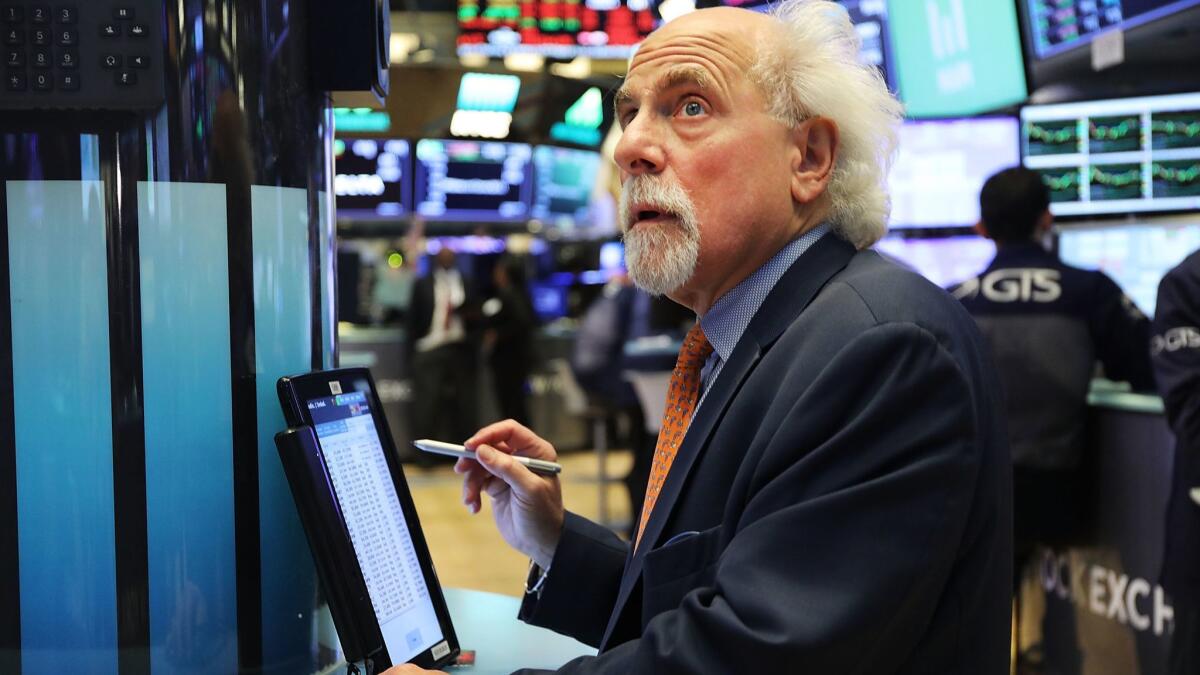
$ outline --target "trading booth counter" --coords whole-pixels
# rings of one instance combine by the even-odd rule
[[[1171,484],[1174,444],[1159,397],[1124,391],[1114,384],[1097,380],[1089,396],[1088,445],[1084,468],[1089,480],[1088,505],[1089,526],[1073,547],[1057,550],[1043,549],[1034,569],[1027,569],[1022,594],[1024,620],[1030,621],[1044,605],[1043,642],[1046,664],[1055,672],[1066,674],[1148,674],[1165,672],[1173,614],[1172,602],[1158,583],[1164,546],[1166,506]]]

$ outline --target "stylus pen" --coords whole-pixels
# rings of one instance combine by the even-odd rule
[[[472,459],[477,459],[475,452],[464,447],[466,446],[427,439],[413,440],[415,446],[424,451],[436,454]],[[533,472],[545,475],[553,475],[561,473],[563,467],[555,462],[514,455],[510,455],[511,458],[525,466]]]

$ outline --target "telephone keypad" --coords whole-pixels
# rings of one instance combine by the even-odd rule
[[[0,97],[0,109],[141,109],[157,107],[165,99],[162,63],[160,29],[164,0],[77,0],[59,3],[54,0],[0,0],[0,50],[5,58],[0,70],[6,95]]]

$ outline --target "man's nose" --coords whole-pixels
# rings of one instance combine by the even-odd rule
[[[660,132],[656,128],[654,122],[640,113],[625,127],[614,151],[614,159],[620,168],[629,175],[638,175],[648,173],[658,173],[665,168],[665,153]]]

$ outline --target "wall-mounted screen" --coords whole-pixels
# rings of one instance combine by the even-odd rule
[[[973,277],[986,268],[995,254],[995,245],[991,240],[977,236],[964,236],[929,238],[905,238],[893,235],[883,238],[874,247],[877,251],[904,264],[942,288],[947,288]]]
[[[492,0],[459,0],[458,8],[459,35],[457,41],[458,54],[480,54],[496,57],[518,52],[538,53],[557,58],[584,56],[595,58],[627,58],[635,45],[641,42],[658,24],[659,17],[652,0]]]
[[[1193,251],[1200,249],[1200,225],[1152,225],[1138,224],[1096,228],[1063,227],[1058,230],[1058,251],[1060,259],[1067,264],[1082,268],[1102,270],[1115,281],[1144,313],[1151,316],[1156,309],[1157,287],[1165,273],[1177,265]]]
[[[564,226],[587,225],[591,222],[590,202],[595,186],[601,158],[598,152],[538,145],[534,150],[535,183],[531,217],[550,222],[554,222]]]
[[[1088,43],[1099,33],[1116,29],[1126,30],[1200,4],[1200,0],[1022,0],[1027,19],[1028,41],[1035,58],[1044,59]]]
[[[1082,216],[1200,209],[1200,93],[1030,106],[1021,110],[1023,164],[1040,172],[1051,191],[1051,211],[1058,216]]]
[[[414,181],[416,212],[427,219],[438,221],[477,221],[481,222],[522,221],[529,217],[531,188],[530,173],[532,150],[528,144],[458,140],[423,139],[417,142]]]
[[[859,58],[865,63],[873,65],[881,71],[890,88],[894,91],[896,87],[891,52],[891,38],[888,28],[887,0],[834,0],[847,11],[860,41]],[[744,8],[762,12],[769,11],[773,3],[768,0],[720,0],[720,5]],[[699,0],[697,7],[709,6],[710,0]]]
[[[984,181],[997,171],[1017,165],[1020,161],[1018,121],[1010,116],[956,120],[905,122],[900,129],[896,159],[889,177],[889,187],[892,203],[890,226],[897,228],[970,226],[978,221],[978,195]]]
[[[411,211],[412,200],[410,146],[409,141],[397,139],[379,139],[354,138],[336,140],[334,149],[335,161],[334,188],[338,217],[352,219],[382,219],[404,217]]]
[[[972,115],[1016,104],[1024,100],[1027,94],[1024,64],[1015,5],[1011,2],[968,0],[889,0],[887,17],[900,96],[910,117],[952,117]]]

